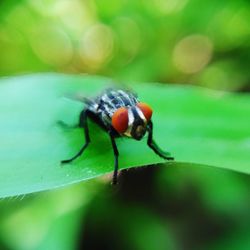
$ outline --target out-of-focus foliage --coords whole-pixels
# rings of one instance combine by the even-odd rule
[[[143,169],[136,169],[123,172],[120,185],[117,189],[107,186],[103,186],[101,180],[82,183],[63,190],[55,191],[34,196],[18,197],[0,202],[0,242],[1,250],[9,249],[18,250],[49,250],[104,249],[121,250],[125,249],[154,250],[204,249],[209,250],[226,250],[231,249],[248,250],[250,245],[249,231],[250,227],[250,200],[249,196],[250,188],[249,176],[224,170],[214,169],[206,167],[201,168],[191,167],[187,168],[179,167],[173,168],[162,165],[158,167],[154,166]]]
[[[247,250],[250,246],[249,232],[250,228],[250,200],[249,196],[250,188],[250,177],[221,170],[205,168],[196,169],[192,167],[188,169],[182,167],[170,168],[160,168],[153,166],[142,171],[138,170],[123,172],[120,190],[113,193],[110,189],[99,192],[93,200],[86,211],[85,226],[82,230],[82,249],[102,249],[102,245],[108,249],[123,250],[127,249],[150,250],[208,249],[213,250],[218,249],[222,250],[235,249]],[[100,241],[92,241],[95,237],[104,239]],[[111,193],[108,197],[107,193]]]
[[[55,1],[41,0],[29,0],[13,1],[1,1],[0,6],[0,75],[41,71],[80,72],[107,75],[117,79],[126,80],[131,79],[141,81],[177,82],[197,84],[219,89],[234,90],[250,89],[250,73],[249,69],[250,59],[250,27],[249,23],[250,9],[250,1],[242,0],[236,1],[232,0],[212,1],[187,0],[119,1],[107,0],[103,1],[91,0],[59,0]]]
[[[84,213],[85,208],[92,198],[92,197],[99,189],[99,184],[94,182],[79,184],[68,188],[64,190],[58,190],[40,194],[41,195],[19,196],[10,198],[0,201],[0,250],[9,249],[35,250],[53,250],[57,249],[64,250],[76,249],[77,239],[81,225],[80,223]]]

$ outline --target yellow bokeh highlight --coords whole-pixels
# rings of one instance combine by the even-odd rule
[[[211,40],[206,36],[198,34],[196,34],[185,37],[176,44],[173,53],[173,62],[177,69],[182,72],[188,74],[190,74],[198,72],[201,70],[208,64],[212,57],[213,49],[213,44]]]

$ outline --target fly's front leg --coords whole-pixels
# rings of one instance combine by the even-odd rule
[[[114,170],[112,184],[115,185],[117,184],[118,168],[118,158],[119,154],[117,146],[115,141],[115,137],[112,132],[113,131],[109,131],[109,133],[111,141],[114,154],[115,159]]]
[[[174,158],[170,156],[170,153],[162,151],[157,145],[154,141],[153,138],[153,124],[151,120],[148,124],[147,130],[148,132],[148,137],[147,144],[156,154],[165,159],[170,160],[174,160]]]
[[[80,117],[79,126],[83,128],[84,130],[85,139],[85,143],[84,144],[80,150],[76,155],[69,159],[61,161],[62,164],[69,163],[73,161],[77,158],[82,154],[89,144],[90,142],[89,131],[87,121],[88,116],[88,112],[87,110],[83,110],[80,115]]]
[[[58,122],[57,120],[57,125],[61,127],[61,128],[65,130],[69,130],[74,129],[80,127],[77,125],[69,125],[67,124],[63,121],[59,120]]]

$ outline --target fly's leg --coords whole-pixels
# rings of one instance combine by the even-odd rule
[[[63,121],[60,120],[55,123],[63,129],[68,130],[74,129],[80,127],[77,125],[69,125]]]
[[[83,110],[80,115],[80,117],[79,126],[83,128],[84,130],[85,139],[85,143],[77,154],[73,157],[69,159],[61,161],[62,164],[69,163],[73,161],[77,158],[82,154],[89,144],[90,142],[89,131],[87,122],[88,114],[87,110]]]
[[[157,145],[154,141],[153,138],[153,124],[151,120],[148,124],[147,130],[148,132],[148,137],[147,144],[156,154],[165,159],[170,160],[174,160],[174,158],[170,156],[170,153],[162,151]]]
[[[112,132],[113,131],[109,131],[109,133],[111,141],[114,154],[115,159],[114,170],[112,184],[115,185],[117,184],[118,168],[118,158],[119,154],[117,146],[115,141],[115,137]]]

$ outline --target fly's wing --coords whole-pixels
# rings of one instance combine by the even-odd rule
[[[90,98],[80,94],[66,94],[68,95],[64,95],[64,97],[75,101],[78,101],[85,104],[85,108],[86,108],[94,113],[96,113],[98,108],[98,103],[96,102],[96,98]]]
[[[109,93],[113,94],[114,98],[116,95],[119,99],[120,98],[124,99],[125,103],[128,103],[128,107],[130,105],[135,105],[138,101],[138,97],[136,93],[130,88],[125,86],[120,86],[122,87],[112,88],[106,89],[105,93]]]
[[[127,89],[123,90],[130,94],[133,98],[137,99],[138,97],[137,93],[135,92],[134,91],[134,90],[130,88],[125,88]]]
[[[127,92],[130,96],[133,100],[134,99],[135,102],[138,102],[138,96],[136,92],[135,93],[132,89],[128,89],[130,90],[127,90]]]
[[[81,102],[87,105],[93,105],[95,103],[93,99],[92,101],[92,99],[87,97],[80,94],[67,94],[65,95],[64,96],[64,97],[72,100]]]
[[[129,99],[132,106],[137,104],[135,103],[138,103],[138,96],[132,89],[126,88],[127,89],[122,89],[121,91],[121,95]]]
[[[124,95],[131,100],[131,103],[135,105],[138,101],[138,96],[136,92],[134,92],[134,91],[131,87],[127,86],[123,86],[123,87],[119,89],[119,93],[120,91],[121,95]]]

